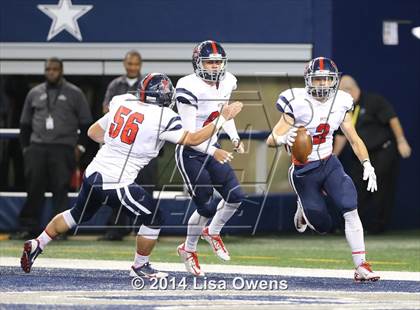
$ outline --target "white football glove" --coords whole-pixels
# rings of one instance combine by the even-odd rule
[[[293,144],[295,141],[295,137],[297,136],[297,132],[298,128],[296,127],[292,127],[283,135],[277,136],[275,140],[277,145],[285,144],[289,146],[289,147],[293,146]]]
[[[363,162],[364,171],[363,172],[363,180],[368,181],[367,191],[373,192],[377,191],[377,184],[375,170],[373,166],[371,165],[370,161],[367,161]]]
[[[245,152],[244,144],[239,140],[241,139],[233,139],[232,142],[234,149],[234,151],[240,154],[244,154]]]

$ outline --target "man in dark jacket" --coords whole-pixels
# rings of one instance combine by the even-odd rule
[[[63,78],[63,62],[57,58],[49,58],[45,64],[45,82],[31,89],[26,97],[20,121],[20,138],[24,159],[26,185],[28,197],[20,214],[20,231],[13,237],[26,240],[30,235],[37,233],[41,225],[40,220],[45,200],[44,195],[48,186],[51,190],[53,195],[54,215],[68,209],[68,193],[71,175],[75,168],[78,157],[84,152],[87,139],[86,132],[92,121],[90,108],[84,95],[79,88]]]

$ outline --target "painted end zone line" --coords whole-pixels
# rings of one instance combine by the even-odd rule
[[[202,267],[206,273],[216,273],[258,275],[286,276],[305,277],[338,278],[353,278],[353,270],[298,268],[272,267],[239,265],[227,265],[203,264]],[[132,261],[108,260],[67,259],[37,258],[34,268],[40,267],[47,268],[89,269],[102,270],[125,270],[129,271]],[[420,281],[420,272],[379,271],[382,280],[393,280]],[[158,269],[164,271],[186,272],[183,263],[167,263],[151,262]],[[0,257],[0,266],[20,267],[19,258],[15,257]]]

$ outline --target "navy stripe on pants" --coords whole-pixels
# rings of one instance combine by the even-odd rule
[[[234,171],[229,164],[221,164],[211,156],[194,150],[188,147],[181,146],[177,146],[175,154],[177,166],[187,186],[189,192],[194,202],[197,206],[197,212],[201,215],[207,217],[212,217],[216,211],[216,207],[212,202],[214,188],[218,191],[225,201],[232,203],[241,203],[244,197],[244,194]]]
[[[353,182],[350,177],[346,174],[339,160],[334,155],[325,159],[311,162],[301,166],[292,166],[289,170],[289,180],[297,195],[302,205],[305,216],[308,221],[308,225],[313,229],[321,233],[327,232],[331,229],[332,221],[327,209],[324,192],[329,196],[336,207],[344,214],[357,208],[357,192]]]
[[[77,224],[89,221],[102,205],[107,205],[111,207],[120,210],[132,218],[139,224],[144,224],[147,226],[159,226],[163,224],[163,217],[160,211],[156,206],[156,203],[152,196],[139,185],[135,183],[116,189],[110,189],[104,190],[102,186],[103,185],[101,173],[94,173],[88,177],[84,177],[82,187],[80,191],[75,205],[70,212]]]

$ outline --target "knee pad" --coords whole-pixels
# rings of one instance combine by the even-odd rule
[[[245,197],[245,195],[240,186],[239,185],[234,188],[228,193],[228,197],[225,199],[227,203],[233,204],[242,203],[242,202]]]
[[[163,225],[165,221],[165,217],[163,213],[158,207],[152,214],[144,217],[140,216],[138,219],[140,223],[141,222],[143,226],[145,225],[150,227],[151,226],[155,229]]]
[[[137,234],[138,235],[144,238],[152,240],[157,240],[160,232],[160,228],[153,228],[143,225],[141,225]]]
[[[213,202],[212,201],[211,197],[210,199],[207,203],[203,204],[196,204],[198,214],[206,218],[210,218],[213,217],[217,210],[217,205]]]
[[[344,214],[353,210],[357,209],[357,192],[353,182],[350,177],[346,175],[346,178],[343,184],[343,186],[346,190],[345,189],[345,194],[341,196],[338,202],[339,207],[343,215]]]
[[[213,187],[210,185],[201,185],[203,186],[198,186],[194,188],[194,193],[195,193],[192,197],[192,198],[194,202],[197,206],[200,205],[208,204],[211,200],[213,196]]]
[[[329,232],[332,226],[332,221],[331,217],[328,213],[327,211],[321,211],[314,209],[305,209],[304,211],[306,219],[308,220],[308,225],[313,229],[319,233],[323,234]]]
[[[93,216],[96,212],[90,212],[86,209],[89,209],[87,208],[84,210],[80,208],[76,205],[76,206],[69,210],[68,209],[69,213],[75,222],[76,223],[83,223],[89,221]]]
[[[62,213],[64,220],[66,223],[69,229],[71,229],[78,225],[71,213],[71,210],[67,210]]]

